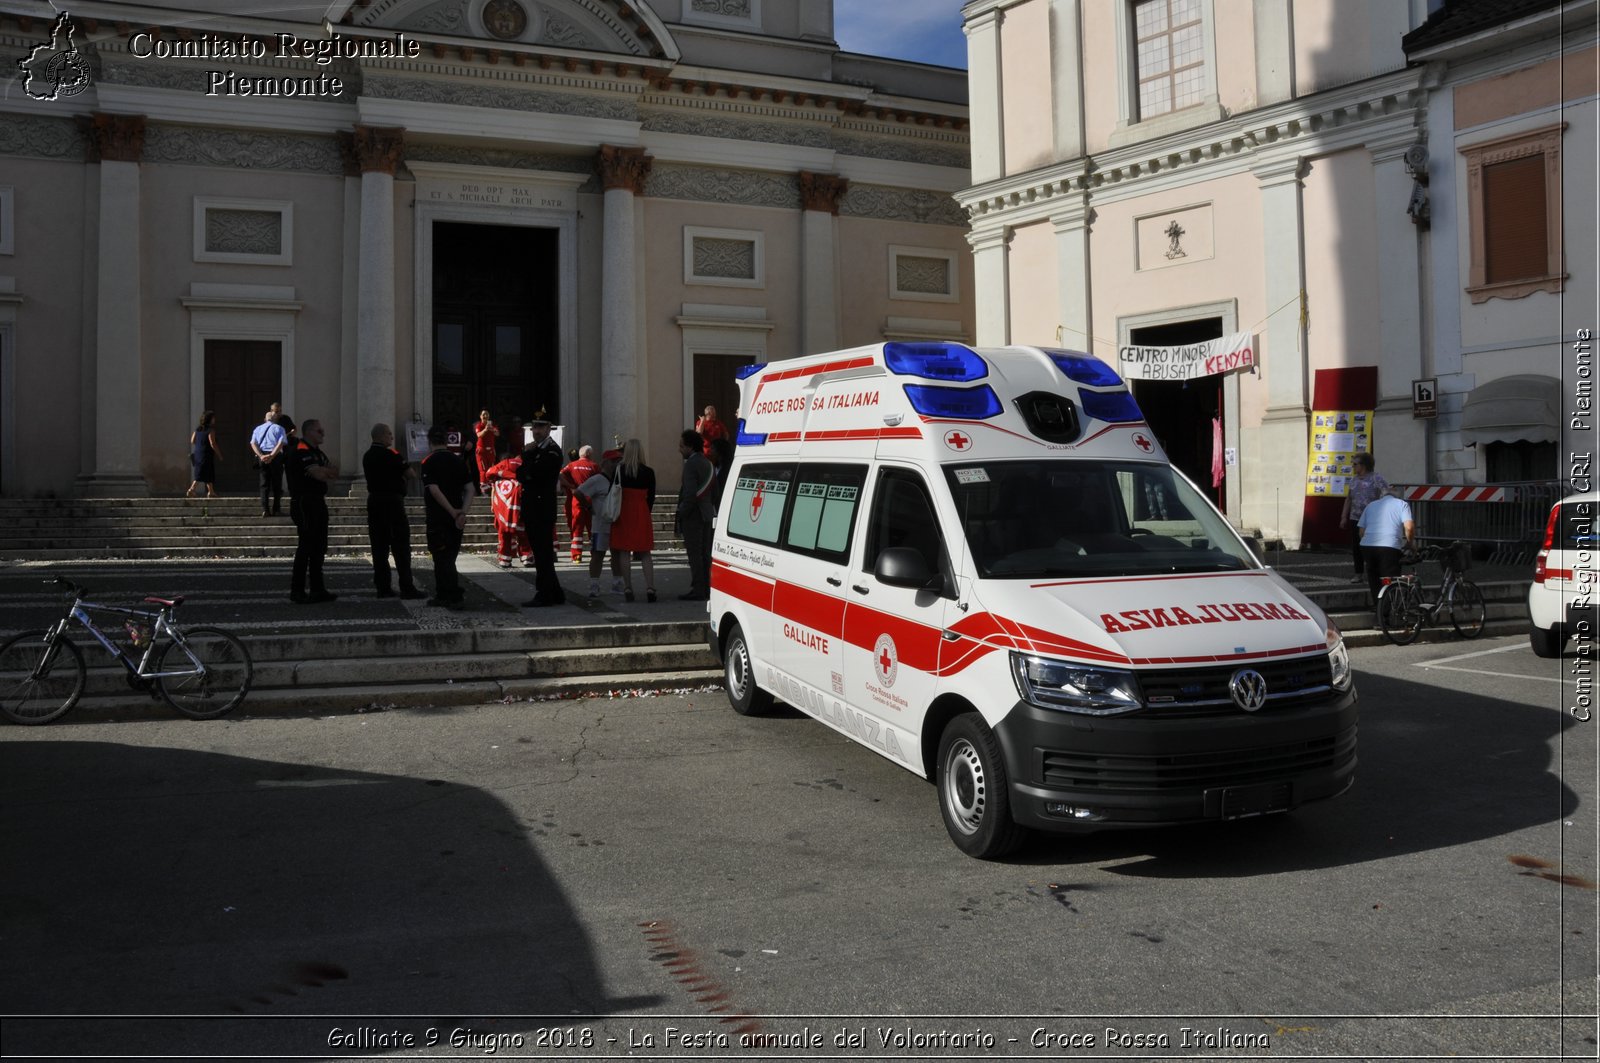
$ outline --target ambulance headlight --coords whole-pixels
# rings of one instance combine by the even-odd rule
[[[1331,672],[1331,683],[1334,688],[1342,691],[1350,689],[1352,678],[1349,657],[1342,635],[1336,625],[1329,619],[1325,633]]]
[[[1142,707],[1138,685],[1133,675],[1127,672],[1083,666],[1079,664],[1012,651],[1010,655],[1013,676],[1020,696],[1029,703],[1040,707],[1094,715],[1112,715],[1134,711]]]

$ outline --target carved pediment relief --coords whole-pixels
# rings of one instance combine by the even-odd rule
[[[363,8],[355,8],[350,21],[362,27],[454,37],[491,47],[508,43],[640,57],[660,55],[676,58],[677,50],[660,21],[642,3],[637,6],[616,0],[375,0]]]

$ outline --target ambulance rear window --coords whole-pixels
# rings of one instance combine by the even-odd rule
[[[848,559],[850,539],[866,473],[866,466],[830,465],[801,465],[794,486],[794,500],[783,544],[787,549],[843,563]]]
[[[732,498],[726,516],[726,533],[733,537],[773,545],[778,543],[784,513],[795,471],[793,465],[747,465],[740,472],[732,488]]]

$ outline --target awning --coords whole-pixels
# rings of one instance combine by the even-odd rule
[[[1467,397],[1463,410],[1461,429],[1464,443],[1473,444],[1496,442],[1558,442],[1560,438],[1561,383],[1557,378],[1540,375],[1516,375],[1493,380],[1478,386]]]

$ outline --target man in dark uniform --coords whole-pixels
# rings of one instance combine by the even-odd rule
[[[367,524],[372,554],[376,594],[379,598],[395,595],[390,580],[389,555],[393,554],[395,571],[398,575],[401,598],[412,599],[423,597],[412,582],[409,525],[404,502],[408,479],[416,479],[417,473],[394,448],[394,433],[388,425],[379,423],[371,429],[372,445],[363,457],[363,468],[367,485]]]
[[[427,546],[434,564],[434,597],[428,600],[427,605],[454,609],[460,607],[465,597],[456,568],[456,560],[462,545],[467,514],[471,499],[470,483],[476,482],[476,472],[469,472],[464,460],[448,449],[446,428],[435,425],[428,430],[429,453],[420,464],[424,495]]]
[[[523,605],[535,608],[563,604],[566,597],[556,574],[554,535],[557,512],[559,474],[566,461],[560,447],[550,436],[550,421],[536,420],[529,423],[533,438],[523,451],[517,477],[522,486],[521,513],[536,567],[535,596]]]
[[[324,584],[322,567],[328,544],[329,514],[326,501],[328,483],[337,478],[339,472],[319,446],[325,440],[325,431],[320,421],[308,418],[301,426],[300,438],[289,453],[286,469],[291,498],[291,516],[297,528],[297,546],[293,562],[290,600],[304,604],[332,601],[338,596],[329,592]]]

